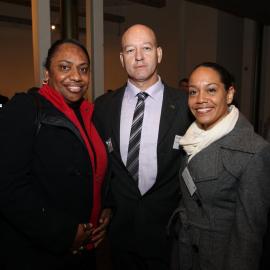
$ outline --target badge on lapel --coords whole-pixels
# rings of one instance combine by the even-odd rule
[[[173,149],[174,149],[178,150],[179,148],[179,142],[182,136],[178,135],[175,135],[175,137],[173,145]]]
[[[191,196],[196,192],[197,188],[189,171],[187,167],[186,167],[183,172],[182,175],[184,181],[186,185]]]
[[[113,147],[111,138],[110,138],[107,140],[106,141],[107,148],[109,153],[113,152]]]

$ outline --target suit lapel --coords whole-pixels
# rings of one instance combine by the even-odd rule
[[[113,146],[113,150],[111,154],[113,155],[115,159],[117,159],[123,170],[124,171],[128,174],[127,181],[129,181],[134,188],[134,189],[138,196],[141,196],[138,187],[137,183],[133,180],[122,160],[120,149],[120,127],[121,113],[123,97],[125,92],[126,86],[124,86],[115,92],[114,96],[112,98],[112,104],[113,104],[110,111],[111,115],[111,138]]]
[[[173,96],[171,91],[176,91],[174,90],[168,89],[167,85],[164,88],[164,92],[162,108],[161,114],[159,131],[158,142],[158,146],[160,145],[172,126],[172,122],[174,121],[177,111],[177,103],[174,97]]]
[[[120,125],[121,111],[123,96],[125,91],[125,87],[124,87],[120,89],[121,90],[115,92],[113,97],[111,98],[113,99],[112,106],[110,111],[111,123],[111,138],[113,146],[114,152],[118,157],[119,158],[121,159],[120,150],[119,145],[120,147]]]

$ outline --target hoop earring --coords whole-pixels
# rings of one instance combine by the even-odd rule
[[[43,79],[42,81],[42,85],[47,85],[48,83],[48,79]]]

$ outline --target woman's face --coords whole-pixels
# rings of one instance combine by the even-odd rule
[[[74,44],[70,43],[65,43],[60,46],[52,57],[51,62],[49,69],[45,71],[45,79],[47,79],[49,85],[57,91],[63,96],[67,103],[75,102],[81,99],[85,93],[88,87],[90,79],[89,65],[87,57],[82,49]]]
[[[213,69],[209,67],[199,67],[193,71],[189,79],[189,97],[188,101],[189,107],[192,113],[195,117],[197,122],[202,128],[206,130],[212,127],[225,116],[227,115],[228,111],[228,105],[232,102],[235,88],[231,87],[226,91],[222,82],[221,82],[219,73]]]

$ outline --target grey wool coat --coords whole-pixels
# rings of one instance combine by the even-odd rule
[[[183,179],[182,170],[187,166],[183,163],[180,173],[180,183],[182,195],[179,208],[175,212],[174,217],[178,218],[179,223],[177,229],[178,238],[173,259],[173,269],[186,270],[259,270],[263,239],[267,226],[267,218],[270,202],[270,145],[254,132],[249,122],[241,114],[233,130],[228,134],[201,151],[191,159],[188,165],[189,172],[197,188],[196,194],[191,196]]]

